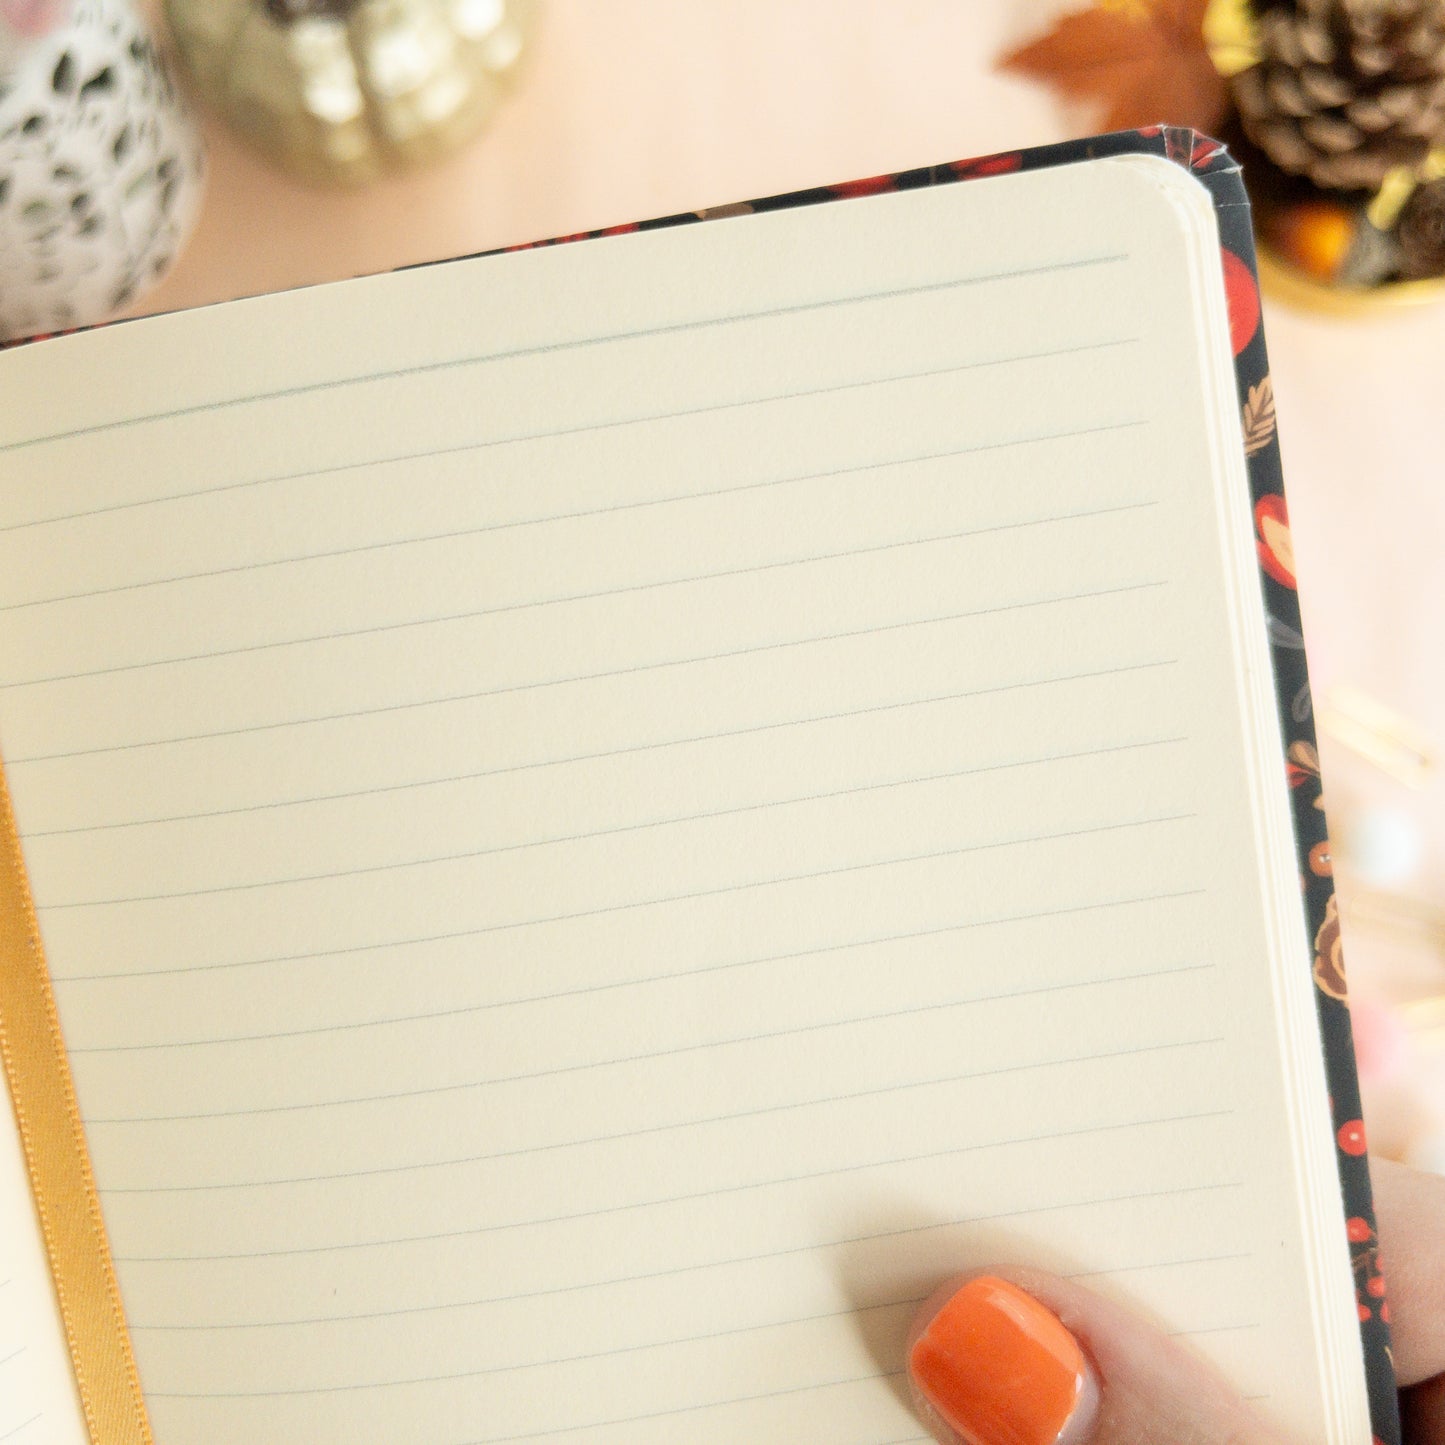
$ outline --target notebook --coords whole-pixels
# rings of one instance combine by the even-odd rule
[[[1247,208],[1236,165],[1210,140],[1162,129],[847,184],[581,238],[48,339],[1,356],[0,729],[11,806],[0,1017],[18,1127],[0,1152],[5,1234],[3,1441],[235,1442],[901,1445],[926,1439],[908,1404],[901,1343],[916,1303],[952,1271],[1015,1260],[1056,1270],[1130,1302],[1215,1361],[1267,1415],[1303,1438],[1349,1445],[1394,1438],[1387,1338]]]

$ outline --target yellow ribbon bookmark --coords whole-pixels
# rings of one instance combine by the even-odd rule
[[[0,1053],[7,1074],[61,1316],[91,1441],[96,1445],[154,1445],[125,1318],[25,870],[9,792],[0,767]]]

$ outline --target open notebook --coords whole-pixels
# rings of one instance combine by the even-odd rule
[[[1364,1170],[1340,986],[1312,967],[1329,884],[1308,871],[1307,919],[1291,809],[1322,838],[1302,673],[1285,677],[1283,736],[1269,642],[1294,640],[1292,583],[1242,190],[1219,148],[1171,130],[734,207],[704,225],[666,225],[286,294],[46,341],[0,357],[0,743],[65,1050],[58,1050],[15,876],[0,1011],[63,1313],[44,1291],[40,1232],[9,1232],[26,1369],[2,1376],[5,1441],[85,1439],[66,1360],[73,1350],[96,1440],[191,1445],[572,1442],[901,1445],[924,1437],[907,1407],[900,1346],[914,1304],[949,1271],[1007,1259],[1056,1268],[1152,1310],[1303,1439],[1356,1445],[1390,1429]],[[32,1220],[17,1153],[0,1156],[6,1220]],[[110,1256],[96,1225],[65,1091],[67,1058]]]

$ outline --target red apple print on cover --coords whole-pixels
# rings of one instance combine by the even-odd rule
[[[1220,143],[1200,134],[1196,134],[1193,139],[1190,165],[1193,170],[1204,170],[1217,158],[1223,154],[1224,148]]]
[[[1222,248],[1222,259],[1233,352],[1237,356],[1246,349],[1258,331],[1261,312],[1258,288],[1253,271],[1241,258],[1226,248]]]
[[[1296,588],[1295,567],[1292,540],[1284,498],[1278,494],[1271,493],[1260,498],[1255,507],[1258,552],[1261,565],[1267,574],[1282,585],[1292,590]]]
[[[956,176],[961,179],[970,179],[1003,174],[1018,170],[1022,162],[1021,154],[1017,152],[1008,152],[955,163],[952,168]]]
[[[867,195],[897,189],[897,179],[895,175],[885,174],[834,185],[829,188],[833,194],[842,197],[849,197]]]
[[[1356,1119],[1347,1122],[1339,1129],[1337,1137],[1340,1150],[1353,1157],[1363,1156],[1368,1148],[1364,1126],[1362,1120]]]

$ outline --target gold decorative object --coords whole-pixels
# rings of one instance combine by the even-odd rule
[[[478,133],[503,96],[523,54],[535,0],[165,0],[180,56],[198,88],[255,147],[296,174],[319,181],[356,185],[389,171],[431,161],[455,149]]]
[[[1203,37],[1216,71],[1227,80],[1257,64],[1260,58],[1259,30],[1248,0],[1210,0],[1203,18]]]

